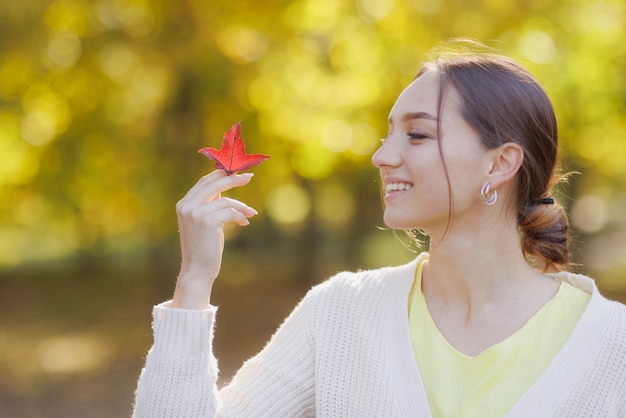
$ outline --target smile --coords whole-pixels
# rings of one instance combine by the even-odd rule
[[[412,188],[412,185],[407,183],[390,183],[385,186],[385,192],[402,191],[408,190]]]

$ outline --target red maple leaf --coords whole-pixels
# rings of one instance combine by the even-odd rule
[[[260,154],[245,154],[245,144],[244,139],[240,137],[240,122],[237,122],[224,134],[221,150],[209,147],[201,148],[198,152],[215,161],[215,168],[224,170],[229,175],[245,170],[252,166],[258,165],[271,156]]]

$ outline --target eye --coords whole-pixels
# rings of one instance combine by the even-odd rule
[[[427,135],[419,132],[410,132],[406,135],[412,140],[420,140],[427,139],[428,137]]]

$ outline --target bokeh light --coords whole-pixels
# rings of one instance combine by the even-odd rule
[[[300,187],[294,184],[285,184],[277,187],[272,190],[268,196],[266,206],[267,204],[268,213],[273,220],[285,228],[296,227],[302,224],[308,216],[311,209],[311,200],[309,195]]]
[[[601,197],[597,195],[585,195],[580,197],[579,197],[572,207],[572,220],[577,228],[587,233],[592,233],[600,231],[606,226],[607,218],[607,202]]]

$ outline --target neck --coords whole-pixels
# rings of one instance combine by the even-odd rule
[[[423,290],[428,300],[435,298],[442,304],[464,312],[469,317],[478,309],[488,309],[499,305],[503,306],[515,300],[530,298],[539,292],[543,299],[548,298],[556,292],[557,286],[527,263],[523,255],[516,225],[512,223],[501,225],[491,223],[489,227],[462,231],[452,225],[443,238],[432,242],[428,264],[424,269]]]

